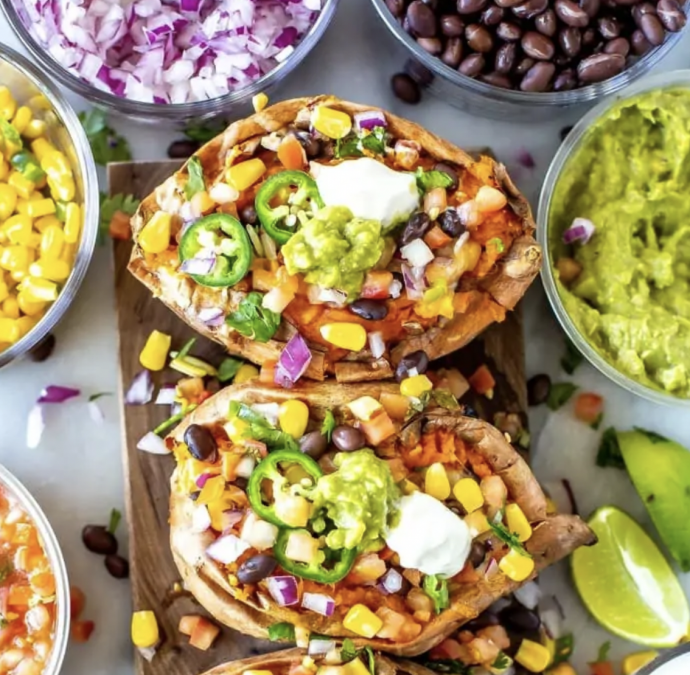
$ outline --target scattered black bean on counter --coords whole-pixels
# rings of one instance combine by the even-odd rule
[[[112,577],[119,579],[124,579],[129,577],[129,562],[120,555],[112,554],[106,556],[104,562],[106,568]]]
[[[51,356],[56,344],[56,338],[52,333],[47,335],[32,348],[29,353],[31,360],[35,362],[42,362],[46,360]]]
[[[180,139],[172,142],[168,147],[167,153],[169,158],[174,159],[187,159],[199,149],[200,145],[198,142],[188,139]]]
[[[669,33],[679,32],[686,24],[686,14],[678,0],[641,1],[637,0],[433,0],[386,0],[387,7],[406,31],[415,38],[419,46],[461,73],[499,87],[529,92],[566,91],[606,80],[622,72],[637,58],[663,43]],[[417,103],[420,99],[419,84],[425,85],[416,72],[394,74],[391,84],[396,96],[407,103]]]
[[[105,526],[95,525],[86,525],[82,530],[82,540],[86,548],[91,552],[101,555],[106,555],[115,554],[118,549],[118,544],[117,540],[113,534],[109,532]]]
[[[551,381],[549,376],[545,374],[534,375],[527,383],[528,401],[529,406],[536,406],[545,403],[548,398],[551,388]]]

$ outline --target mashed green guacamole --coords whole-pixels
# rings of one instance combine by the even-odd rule
[[[350,301],[355,299],[362,287],[365,275],[378,261],[384,248],[384,240],[381,234],[381,225],[380,221],[355,218],[349,208],[338,206],[321,208],[281,249],[289,274],[303,273],[308,283],[346,292]]]
[[[580,275],[566,286],[557,280],[559,293],[567,311],[582,332],[610,364],[639,382],[683,397],[690,397],[690,90],[656,90],[617,105],[590,130],[566,166],[553,195],[549,223],[553,265],[562,257],[572,257],[583,267]],[[576,216],[590,219],[597,229],[588,244],[566,247],[560,238]]]

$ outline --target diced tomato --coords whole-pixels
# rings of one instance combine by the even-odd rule
[[[6,616],[7,612],[8,603],[9,595],[9,588],[5,586],[0,588],[0,615]]]
[[[366,299],[384,299],[390,297],[390,287],[393,280],[393,274],[389,271],[384,270],[370,271],[366,274],[365,281],[359,297]]]
[[[84,608],[86,602],[86,598],[84,593],[78,586],[70,586],[70,616],[73,621],[77,620],[81,614]]]
[[[446,234],[438,225],[434,225],[423,238],[426,244],[432,249],[438,249],[448,245],[453,241],[451,237]]]
[[[496,385],[495,380],[488,367],[483,363],[468,379],[471,386],[479,395],[491,395]]]
[[[594,424],[599,421],[603,413],[604,399],[599,395],[592,393],[580,393],[575,400],[575,408],[574,410],[576,418],[588,424]]]
[[[429,655],[430,660],[439,660],[448,659],[459,660],[462,653],[461,645],[455,640],[450,638],[443,641],[432,649]]]
[[[615,675],[613,667],[610,662],[599,662],[595,663],[590,663],[591,675]]]
[[[406,621],[405,615],[399,613],[387,607],[378,607],[376,614],[383,624],[379,631],[376,636],[385,639],[396,640]]]
[[[394,482],[398,483],[404,479],[408,476],[410,472],[407,468],[402,458],[399,457],[391,459],[385,460],[389,467],[391,474],[393,478]]]
[[[380,402],[390,417],[395,420],[404,420],[410,407],[410,400],[408,397],[397,394],[382,392],[380,398]]]
[[[178,626],[178,631],[183,634],[188,636],[192,635],[199,621],[199,620],[203,618],[199,615],[185,615],[180,618]]]
[[[283,139],[278,148],[277,153],[278,158],[285,168],[289,170],[299,170],[303,169],[307,162],[306,154],[301,144],[294,135],[286,135]]]
[[[210,621],[203,617],[200,617],[194,628],[190,637],[190,645],[191,645],[203,651],[208,650],[211,646],[220,632],[220,628]]]
[[[94,621],[88,620],[80,620],[78,621],[73,621],[71,625],[71,639],[75,641],[75,642],[84,643],[88,641],[95,627]]]
[[[274,384],[275,370],[277,362],[270,360],[264,362],[261,368],[259,376],[259,381],[264,384]]]
[[[109,224],[109,236],[114,239],[127,240],[131,239],[130,216],[118,209],[113,215]]]
[[[386,573],[387,568],[385,562],[375,553],[368,553],[358,557],[347,577],[347,583],[354,585],[360,585],[376,581]]]
[[[217,211],[234,216],[235,218],[239,218],[238,211],[237,202],[227,202],[218,206]]]
[[[371,444],[375,447],[388,438],[396,433],[395,425],[386,411],[383,410],[368,421],[360,421],[359,425],[367,440]]]
[[[33,595],[33,591],[29,585],[22,585],[16,584],[10,587],[8,602],[9,606],[14,606],[21,607],[28,606]]]

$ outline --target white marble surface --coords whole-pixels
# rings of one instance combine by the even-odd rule
[[[115,397],[101,399],[107,420],[100,426],[90,420],[83,402],[70,402],[49,411],[44,439],[37,450],[25,449],[26,416],[43,385],[53,383],[80,387],[86,394],[117,389],[117,343],[111,260],[106,248],[97,251],[80,295],[56,331],[57,347],[53,357],[41,365],[28,362],[17,364],[0,372],[0,407],[4,430],[0,438],[0,460],[26,483],[49,515],[64,550],[71,579],[85,590],[88,598],[85,616],[96,621],[96,630],[87,645],[70,645],[63,672],[67,675],[133,675],[131,647],[128,638],[130,605],[128,583],[112,579],[98,560],[81,545],[80,530],[86,522],[106,522],[111,508],[123,506],[123,483],[118,412]],[[511,167],[520,148],[527,148],[537,160],[535,170],[519,169],[516,180],[534,203],[545,171],[559,143],[559,129],[574,122],[573,115],[560,114],[547,123],[524,125],[471,117],[430,96],[414,108],[397,101],[389,90],[389,77],[401,68],[405,58],[378,20],[367,0],[343,0],[337,16],[323,41],[279,91],[285,96],[332,92],[344,98],[381,105],[397,113],[412,118],[462,146],[491,146],[499,157]],[[584,515],[603,503],[617,503],[649,526],[644,509],[623,472],[597,469],[592,461],[598,437],[586,427],[572,422],[568,408],[549,418],[535,463],[540,478],[570,478]],[[654,429],[690,446],[690,413],[641,401],[610,383],[589,366],[584,364],[573,379],[581,386],[606,396],[606,423],[625,428],[635,424]],[[556,379],[564,379],[558,365],[563,339],[548,307],[539,282],[535,283],[527,298],[527,354],[529,374],[548,372]],[[566,567],[545,574],[546,588],[556,589],[567,611],[567,626],[577,634],[576,665],[582,675],[586,675],[585,663],[595,657],[599,644],[612,637],[593,623],[569,588]],[[138,126],[119,119],[113,124],[128,138],[136,159],[160,159],[174,134],[164,129]],[[690,56],[690,35],[661,63],[661,69],[686,67]],[[0,18],[0,40],[21,49],[4,20]],[[533,429],[540,430],[546,421],[546,410],[533,411]],[[634,648],[614,639],[613,656],[619,656]],[[77,110],[87,107],[84,101],[70,94],[70,99]],[[118,536],[126,552],[124,527]]]

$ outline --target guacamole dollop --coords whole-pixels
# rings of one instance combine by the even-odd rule
[[[684,397],[690,397],[690,197],[690,90],[655,90],[616,105],[591,128],[567,164],[555,188],[549,217],[550,243],[553,253],[552,265],[565,256],[574,258],[582,267],[580,275],[567,286],[557,280],[558,290],[567,312],[590,343],[616,368],[641,383]],[[597,227],[589,243],[567,248],[560,238],[576,216],[590,219]]]
[[[346,293],[350,301],[355,299],[362,287],[366,272],[376,264],[384,248],[384,240],[381,234],[382,227],[380,221],[355,218],[348,208],[340,206],[331,206],[319,210],[281,249],[289,274],[304,273],[306,282],[326,288],[337,289]]]
[[[402,495],[394,481],[387,463],[377,457],[371,449],[365,448],[354,452],[336,454],[334,461],[337,471],[320,477],[310,496],[314,505],[314,513],[318,519],[328,518],[336,527],[326,535],[326,545],[333,550],[356,547],[362,550],[376,550],[383,546],[383,532],[393,525],[398,515],[397,505]]]

